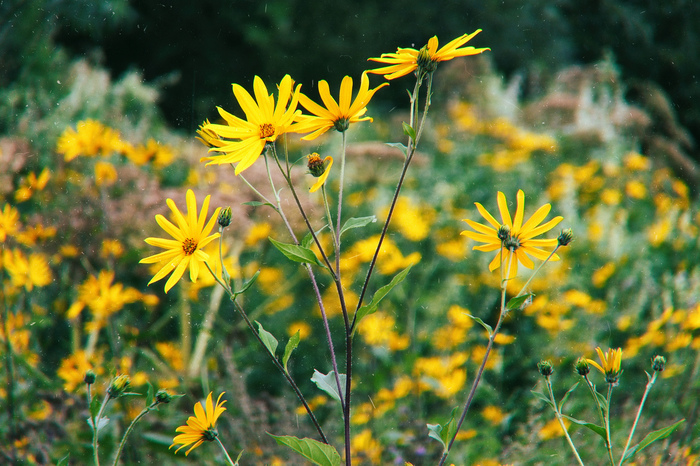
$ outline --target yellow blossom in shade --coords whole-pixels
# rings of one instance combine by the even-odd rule
[[[650,226],[647,233],[649,242],[654,247],[658,246],[664,242],[668,238],[672,231],[673,226],[670,218],[664,218],[659,220]]]
[[[18,249],[9,250],[5,249],[3,255],[3,265],[10,277],[12,285],[16,287],[23,287],[28,291],[32,291],[34,286],[41,287],[48,285],[52,280],[52,274],[46,256],[39,253],[33,253],[26,257],[22,251]]]
[[[124,252],[124,248],[121,242],[117,239],[106,239],[102,241],[100,256],[106,258],[110,256],[117,258],[121,256]]]
[[[266,222],[256,223],[251,227],[245,240],[245,246],[251,246],[255,245],[261,241],[267,239],[270,235],[272,228],[270,224]]]
[[[110,186],[114,184],[118,179],[118,175],[116,169],[112,163],[101,161],[96,162],[94,167],[95,177],[95,184],[98,186],[104,186],[102,185]]]
[[[2,211],[0,211],[0,242],[4,242],[8,235],[14,235],[19,229],[19,213],[17,209],[6,203]]]
[[[321,188],[325,183],[329,175],[333,162],[333,158],[330,156],[325,157],[322,161],[320,157],[316,152],[308,156],[308,161],[309,173],[318,178],[314,185],[309,190],[310,194]]]
[[[341,83],[338,102],[331,95],[328,83],[324,79],[318,82],[319,94],[324,106],[319,105],[304,94],[300,94],[299,103],[313,115],[302,115],[297,117],[294,131],[301,133],[312,133],[303,137],[304,140],[312,140],[329,130],[333,128],[340,132],[346,131],[351,123],[373,120],[369,117],[362,116],[368,111],[366,107],[376,91],[389,83],[384,83],[373,89],[369,89],[369,79],[365,71],[361,76],[360,88],[353,102],[352,95],[352,89],[353,81],[351,77],[345,76]]]
[[[290,324],[287,328],[287,332],[290,337],[296,334],[297,330],[299,333],[299,337],[301,341],[306,338],[310,335],[312,331],[311,326],[307,323],[303,321],[295,321]]]
[[[426,238],[430,234],[430,230],[435,218],[436,214],[435,210],[427,206],[417,206],[407,197],[401,196],[397,199],[392,219],[392,227],[397,228],[402,235],[407,239],[411,241],[420,241]],[[381,216],[386,217],[390,208],[388,207],[382,210]]]
[[[166,251],[143,259],[139,263],[165,263],[151,280],[148,285],[160,280],[172,272],[165,285],[166,294],[182,276],[189,266],[191,281],[195,282],[198,276],[200,268],[200,263],[209,260],[209,255],[202,251],[203,247],[221,235],[219,233],[209,234],[216,223],[220,208],[215,210],[209,222],[205,224],[209,206],[210,196],[205,197],[198,219],[196,199],[192,190],[188,190],[186,195],[187,217],[183,216],[172,199],[167,199],[168,206],[171,210],[177,225],[170,222],[162,215],[156,215],[156,222],[175,239],[148,238],[144,241],[150,245],[166,249]]]
[[[293,82],[290,76],[286,75],[279,84],[278,99],[275,107],[273,95],[268,93],[267,88],[259,76],[254,77],[254,88],[255,100],[242,86],[233,83],[233,92],[241,107],[246,115],[246,120],[241,119],[218,107],[219,113],[228,125],[211,124],[205,125],[202,129],[213,133],[222,138],[227,138],[226,144],[209,149],[222,154],[205,157],[199,161],[208,161],[207,165],[237,163],[235,173],[238,174],[253,164],[262,153],[267,143],[271,143],[284,133],[290,132],[290,128],[295,118],[302,112],[296,110],[300,93],[300,84],[292,92]]]
[[[434,72],[437,63],[450,60],[459,57],[480,54],[490,48],[474,48],[473,46],[461,47],[479,33],[481,28],[471,34],[464,34],[448,43],[438,50],[438,41],[437,36],[432,37],[421,50],[410,48],[398,48],[396,53],[383,53],[380,58],[369,58],[369,60],[388,65],[367,72],[384,75],[389,81],[406,75],[417,70],[419,74]]]
[[[591,278],[592,283],[595,287],[600,288],[605,285],[605,284],[610,277],[615,271],[616,267],[614,262],[608,262],[603,266],[595,270]]]
[[[623,159],[625,165],[628,169],[638,171],[647,170],[651,167],[651,163],[649,158],[635,152],[630,152],[625,155]]]
[[[588,362],[605,375],[607,383],[616,384],[621,372],[621,367],[622,349],[618,348],[614,350],[610,349],[605,353],[597,346],[596,351],[602,364],[599,364],[595,361],[590,359],[586,359]]]
[[[543,440],[548,440],[560,436],[564,436],[564,433],[557,419],[556,418],[547,422],[538,432],[538,436]],[[564,417],[563,421],[565,425],[568,429],[572,422],[565,418]]]
[[[45,167],[38,177],[34,172],[30,172],[28,176],[21,180],[21,184],[15,193],[15,200],[18,202],[22,202],[31,198],[34,192],[43,190],[50,179],[50,171]]]
[[[62,360],[61,364],[57,371],[57,376],[64,381],[64,390],[68,392],[72,392],[78,387],[84,384],[85,373],[90,369],[98,375],[105,373],[101,364],[101,358],[93,356],[90,358],[84,350],[79,350]]]
[[[628,197],[635,199],[641,199],[645,198],[647,194],[647,190],[645,185],[640,181],[636,180],[632,180],[627,182],[625,186],[625,192]]]
[[[501,423],[506,418],[506,414],[497,406],[490,405],[484,408],[481,413],[483,417],[493,425],[497,425]]]
[[[203,407],[201,402],[196,403],[194,407],[194,416],[189,417],[186,424],[177,428],[176,431],[181,433],[175,436],[171,448],[181,443],[181,446],[174,452],[176,453],[187,446],[192,445],[186,452],[186,457],[194,449],[201,445],[205,441],[213,441],[218,435],[215,427],[219,416],[227,409],[223,406],[227,400],[221,401],[224,392],[220,393],[215,406],[212,400],[212,393],[210,392]]]
[[[181,349],[171,342],[159,342],[155,344],[156,349],[161,356],[175,372],[182,372],[185,368],[184,360]]]
[[[618,205],[622,199],[622,195],[620,191],[616,189],[611,188],[607,188],[601,192],[600,198],[602,202],[608,205]]]
[[[531,255],[538,259],[545,260],[551,253],[540,248],[545,247],[555,247],[558,239],[533,239],[533,238],[554,228],[563,218],[558,216],[541,225],[540,224],[549,213],[552,205],[546,204],[541,207],[523,224],[524,208],[524,192],[520,189],[517,194],[517,207],[515,217],[511,219],[505,195],[498,191],[497,201],[503,223],[499,223],[480,203],[475,203],[478,210],[491,226],[478,223],[468,219],[463,219],[475,232],[465,230],[461,234],[474,240],[486,244],[472,247],[473,249],[488,252],[497,250],[499,251],[489,265],[489,270],[493,271],[500,267],[502,262],[505,268],[510,268],[510,272],[506,278],[511,279],[517,276],[518,262],[527,268],[532,269],[535,265],[527,255]],[[499,236],[499,230],[503,225],[509,229],[509,237],[503,243]],[[553,261],[559,260],[559,256],[555,254],[549,260]],[[515,260],[510,260],[514,253]]]
[[[382,448],[380,443],[372,437],[372,433],[370,429],[366,429],[353,437],[351,443],[353,455],[352,461],[358,464],[380,464],[381,462]]]

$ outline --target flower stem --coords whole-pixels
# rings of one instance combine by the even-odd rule
[[[594,388],[587,375],[584,375],[584,378],[589,389],[598,407],[598,411],[600,414],[603,425],[606,425],[606,411],[600,403],[597,393]],[[608,453],[609,458],[612,464],[614,464],[614,460],[613,457],[610,443],[607,435],[605,439],[606,446]]]
[[[99,466],[98,439],[98,432],[101,418],[108,403],[111,398],[107,392],[96,417],[92,419],[93,435],[93,454],[94,462],[95,466]]]
[[[220,440],[217,435],[216,440],[218,444],[224,453],[226,457],[228,463],[232,466],[237,466],[237,463],[234,462],[229,455],[226,449]]]
[[[545,379],[551,401],[554,407],[555,415],[564,433],[568,443],[574,454],[576,458],[578,463],[582,466],[584,465],[576,449],[565,425],[563,421],[561,412],[559,407],[554,396],[551,381],[548,375]]]
[[[609,382],[608,386],[608,390],[606,400],[607,406],[605,418],[606,441],[608,446],[609,459],[610,459],[612,465],[614,466],[615,463],[612,451],[611,443],[610,424],[610,405],[612,392],[613,388],[613,384]]]
[[[155,407],[160,402],[154,401],[151,405],[147,407],[138,414],[133,420],[128,427],[121,441],[117,451],[113,462],[113,466],[117,466],[122,451],[128,437],[132,431],[136,423]]]
[[[635,420],[629,435],[627,443],[620,459],[619,466],[622,466],[625,456],[629,448],[634,434],[644,406],[646,400],[649,393],[655,382],[657,376],[657,372],[655,370],[652,376],[647,383],[646,388],[639,407],[637,413]]]

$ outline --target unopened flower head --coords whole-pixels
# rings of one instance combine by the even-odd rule
[[[157,391],[155,395],[155,400],[159,403],[165,404],[170,403],[172,399],[172,395],[171,395],[165,390],[161,390],[163,389]]]
[[[310,192],[314,192],[321,188],[325,183],[328,177],[333,164],[333,160],[331,156],[328,156],[322,160],[318,153],[313,153],[308,156],[307,166],[310,174],[318,179],[310,189]]]
[[[664,371],[666,363],[666,359],[662,356],[658,355],[653,358],[652,365],[652,367],[655,372],[660,372]]]
[[[553,366],[551,361],[547,360],[541,360],[537,365],[539,371],[542,376],[548,377],[552,375],[554,371]]]
[[[596,351],[602,364],[598,364],[595,360],[587,359],[587,362],[592,365],[602,373],[605,375],[606,382],[614,386],[617,385],[619,377],[621,373],[621,366],[622,348],[610,349],[604,354],[599,346]]]
[[[566,246],[570,244],[573,239],[573,232],[571,228],[567,228],[569,229],[563,229],[557,239],[559,245],[562,246]]]
[[[469,219],[463,219],[474,231],[465,230],[461,234],[484,244],[472,247],[473,249],[487,252],[498,251],[488,268],[492,271],[498,269],[502,264],[510,270],[510,274],[504,278],[511,279],[517,275],[518,263],[530,269],[534,269],[534,264],[529,255],[541,260],[559,261],[559,256],[555,254],[550,256],[550,252],[541,248],[546,247],[554,248],[557,244],[557,239],[533,239],[553,228],[564,218],[558,216],[543,224],[539,224],[547,217],[551,209],[550,203],[543,205],[524,223],[524,192],[520,189],[517,194],[517,205],[515,217],[511,218],[508,208],[506,197],[502,192],[498,192],[497,201],[502,221],[498,221],[479,203],[474,203],[479,211],[489,224],[481,224]]]
[[[435,71],[439,62],[446,61],[459,57],[479,54],[491,49],[487,48],[461,47],[482,31],[480,29],[471,34],[464,34],[448,43],[438,50],[438,40],[437,36],[432,37],[425,46],[418,50],[411,48],[398,48],[395,53],[384,53],[378,58],[369,58],[369,60],[388,65],[367,72],[384,75],[385,79],[392,80],[404,76],[414,71],[420,81],[427,75]]]
[[[84,380],[87,385],[91,385],[95,383],[96,379],[96,375],[94,371],[90,370],[87,370],[84,377]]]
[[[582,357],[581,357],[576,361],[575,366],[575,368],[577,373],[582,376],[585,376],[590,373],[590,367],[586,358]]]
[[[220,227],[225,228],[229,226],[231,222],[232,216],[232,211],[230,205],[220,211],[218,216],[217,221]]]
[[[176,431],[181,433],[175,436],[170,449],[178,444],[182,445],[176,451],[176,453],[187,446],[192,445],[186,452],[186,456],[194,449],[201,445],[204,441],[211,441],[215,440],[218,434],[216,430],[216,423],[219,417],[226,409],[224,406],[227,400],[221,401],[224,392],[220,393],[215,406],[212,400],[212,393],[210,392],[204,404],[200,402],[196,403],[194,407],[194,416],[189,417],[186,424],[177,428]]]
[[[130,379],[128,375],[123,374],[115,377],[112,381],[107,391],[109,396],[112,398],[117,398],[123,394],[130,386]]]

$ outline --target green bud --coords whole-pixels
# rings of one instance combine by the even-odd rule
[[[226,228],[230,225],[232,216],[231,207],[226,207],[221,210],[219,214],[217,219],[218,223],[222,228]]]
[[[111,383],[107,391],[109,396],[112,398],[117,398],[123,394],[130,386],[130,379],[128,375],[119,375],[114,378]]]
[[[575,368],[577,373],[582,376],[586,376],[590,371],[590,367],[588,361],[583,357],[579,357],[575,364]]]
[[[563,229],[557,239],[558,239],[558,244],[561,246],[566,246],[572,242],[573,238],[573,232],[571,228],[567,229]]]
[[[498,238],[503,242],[510,238],[510,228],[506,225],[501,225],[501,226],[498,231]]]
[[[315,152],[307,156],[307,166],[310,174],[317,178],[322,176],[325,170],[324,163],[318,153]]]
[[[665,368],[666,360],[663,356],[658,355],[653,358],[652,363],[652,367],[654,371],[658,372],[662,372]]]
[[[87,385],[91,385],[95,383],[96,379],[96,374],[91,370],[87,370],[84,376],[84,381]]]
[[[541,360],[537,365],[539,371],[542,376],[548,377],[552,375],[554,371],[551,361],[547,360]]]
[[[161,403],[167,404],[168,403],[172,400],[172,396],[165,390],[160,390],[156,393],[155,398],[156,402]]]

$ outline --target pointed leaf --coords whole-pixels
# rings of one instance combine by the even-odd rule
[[[376,216],[372,216],[353,218],[348,219],[342,227],[340,231],[340,237],[346,231],[351,229],[363,227],[371,223],[375,223],[377,221]]]
[[[249,289],[256,280],[259,274],[260,274],[260,270],[257,270],[253,276],[247,281],[244,283],[242,288],[238,291],[234,291],[234,297],[245,292],[248,288]]]
[[[269,206],[274,208],[274,204],[273,206],[271,203],[256,201],[247,201],[249,202],[244,202],[243,205],[254,206],[252,207],[263,206]]]
[[[313,235],[310,234],[312,233],[307,233],[302,240],[300,244],[300,246],[306,248],[310,248],[314,244]],[[324,230],[329,226],[326,224],[318,230],[314,232],[317,237]]]
[[[313,251],[308,248],[293,244],[279,242],[269,237],[269,239],[274,246],[288,258],[294,262],[314,264],[326,267],[323,263],[319,261]]]
[[[151,406],[155,400],[155,392],[153,387],[151,383],[147,381],[147,383],[146,407],[147,407]]]
[[[387,146],[393,147],[399,149],[403,154],[405,157],[407,154],[407,148],[404,144],[400,143],[386,143]]]
[[[527,302],[532,299],[535,295],[532,293],[527,293],[520,296],[510,299],[507,304],[506,307],[507,310],[512,310],[521,309],[525,304]]]
[[[491,326],[487,324],[481,319],[480,318],[467,313],[463,313],[466,315],[482,326],[488,333],[490,338],[493,333],[493,330]]]
[[[626,462],[632,459],[634,455],[648,446],[655,441],[663,439],[667,437],[686,420],[681,418],[681,420],[668,427],[649,433],[639,444],[629,450],[623,459],[622,463]]]
[[[313,464],[321,466],[339,466],[341,461],[340,455],[333,446],[319,442],[315,440],[307,438],[300,439],[293,436],[276,436],[267,432],[279,445],[283,445],[288,447],[295,451],[305,458],[311,461]]]
[[[69,460],[70,454],[67,454],[59,460],[56,465],[57,466],[68,466],[69,464]]]
[[[570,416],[561,414],[563,415],[561,416],[567,419],[576,424],[586,427],[599,435],[607,442],[607,437],[605,428],[592,423],[587,422],[585,421],[579,420]]]
[[[411,140],[415,141],[416,135],[415,129],[405,122],[402,122],[403,130],[404,134],[405,134],[411,138]]]
[[[278,341],[271,333],[267,332],[259,322],[255,321],[258,326],[259,335],[264,344],[271,354],[274,356],[278,345]]]
[[[393,288],[404,280],[412,266],[409,266],[395,275],[389,284],[382,287],[376,291],[370,303],[363,306],[358,309],[355,318],[355,325],[353,326],[352,333],[353,335],[362,318],[377,311],[379,303]]]
[[[334,371],[330,371],[327,375],[325,375],[314,369],[314,373],[311,379],[319,388],[331,396],[331,397],[340,402],[341,400],[338,389]],[[346,374],[339,374],[340,384],[343,391],[343,401],[345,396]]]
[[[567,401],[570,395],[577,387],[579,383],[580,382],[576,382],[565,394],[562,398],[559,407],[560,413],[563,408],[564,405]]]
[[[553,410],[555,409],[553,404],[550,399],[543,394],[543,393],[533,390],[530,392],[542,401],[548,404]]]
[[[449,419],[445,426],[438,424],[427,424],[429,432],[429,437],[435,439],[443,445],[443,451],[446,450],[449,443],[456,433],[457,425],[455,421],[455,416],[457,408],[453,408]]]
[[[286,373],[288,372],[287,368],[287,364],[292,352],[298,345],[300,341],[300,333],[298,329],[297,331],[289,340],[285,348],[282,362]]]

